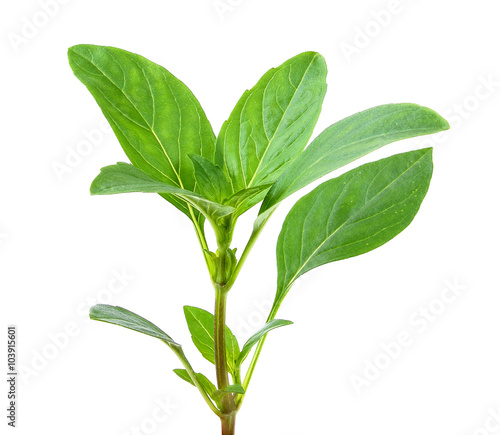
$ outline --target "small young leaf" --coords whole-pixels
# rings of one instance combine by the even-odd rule
[[[245,212],[259,202],[265,197],[267,191],[271,186],[271,184],[266,184],[242,190],[231,195],[228,199],[224,201],[224,204],[235,208],[234,216],[237,217]]]
[[[196,377],[198,381],[205,391],[210,397],[214,398],[214,394],[217,389],[215,386],[207,377],[200,373],[195,373]],[[189,375],[186,369],[174,369],[173,371],[182,379],[187,382],[194,386],[195,385]]]
[[[232,192],[230,183],[224,173],[220,168],[204,157],[197,155],[190,155],[194,167],[197,190],[204,196],[209,199],[220,204],[222,204],[224,200],[230,196]]]
[[[219,400],[224,396],[231,393],[238,394],[245,394],[245,389],[239,384],[233,384],[231,385],[230,385],[224,389],[220,389],[216,391],[214,395]]]
[[[237,192],[244,189],[273,182],[295,156],[302,151],[311,135],[319,115],[326,90],[326,65],[322,56],[317,53],[305,52],[268,71],[251,90],[245,92],[236,105],[230,116],[223,126],[217,140],[216,149],[216,162],[228,175],[232,185],[232,191]]]
[[[397,155],[364,165],[348,172],[337,178],[327,181],[302,198],[293,206],[285,220],[277,242],[278,287],[272,312],[275,313],[295,280],[304,273],[323,264],[356,256],[370,251],[386,243],[406,228],[414,218],[428,189],[432,174],[432,149],[428,148]]]
[[[195,385],[193,381],[189,375],[186,369],[173,369],[173,372],[179,376],[180,378],[194,386]]]
[[[184,310],[186,321],[192,337],[193,342],[204,358],[205,358],[213,364],[215,364],[215,352],[214,329],[214,324],[215,320],[214,315],[205,310],[190,306],[185,306]],[[236,338],[228,327],[226,326],[225,334],[226,338],[226,353],[228,368],[232,374],[234,372],[235,364],[240,352],[238,343]]]
[[[157,338],[161,340],[170,346],[179,347],[181,346],[172,340],[173,339],[155,325],[142,317],[130,311],[120,307],[102,304],[91,307],[90,312],[90,318],[96,320],[117,325]]]
[[[241,350],[239,357],[236,364],[240,366],[246,358],[255,344],[257,344],[260,339],[270,331],[277,328],[288,325],[293,324],[293,322],[285,320],[275,319],[269,322],[261,329],[256,333],[249,338]]]
[[[285,173],[278,178],[266,196],[262,205],[260,213],[264,212],[303,187],[329,173],[387,144],[412,137],[430,134],[449,129],[449,123],[431,109],[413,104],[405,104],[384,105],[372,108],[343,119],[324,130],[294,161],[287,169]]]
[[[238,384],[233,384],[224,389],[219,389],[215,391],[213,395],[213,399],[218,403],[220,403],[224,397],[231,393],[236,394],[243,395],[245,394],[245,390],[242,385]]]
[[[229,385],[229,386],[223,390],[225,392],[239,394],[245,394],[245,389],[239,384],[238,384]]]
[[[75,75],[88,89],[95,99],[110,124],[122,147],[132,164],[154,178],[181,189],[194,190],[195,180],[189,154],[202,155],[213,162],[215,149],[215,137],[210,124],[198,101],[187,86],[164,68],[139,55],[118,48],[90,45],[77,45],[69,49],[68,54],[70,65]],[[188,204],[176,197],[166,194],[165,198],[191,218]]]
[[[101,195],[125,193],[137,192],[150,193],[167,193],[173,196],[180,198],[198,210],[214,224],[221,218],[229,216],[236,211],[233,207],[222,205],[209,200],[198,194],[193,192],[178,188],[154,179],[135,167],[126,163],[120,162],[115,165],[107,166],[101,169],[101,173],[96,177],[91,186],[90,191],[92,195]]]

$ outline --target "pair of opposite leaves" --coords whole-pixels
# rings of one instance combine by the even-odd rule
[[[199,387],[219,406],[222,396],[228,393],[242,394],[246,393],[241,385],[235,383],[223,390],[218,390],[212,382],[203,374],[194,372],[183,351],[181,345],[177,343],[167,334],[151,322],[136,314],[123,308],[102,304],[91,307],[90,318],[128,328],[159,339],[172,349],[184,365],[185,369],[175,369],[174,371],[180,378],[193,385],[197,382]],[[204,358],[215,365],[214,315],[200,308],[185,306],[184,311],[193,342]],[[226,326],[226,344],[227,368],[235,380],[239,377],[236,374],[251,350],[263,336],[274,329],[293,323],[285,320],[274,319],[249,338],[240,350],[238,342],[231,330]]]
[[[254,87],[244,93],[216,138],[200,104],[188,88],[164,68],[140,56],[117,48],[79,44],[69,49],[70,64],[75,74],[89,89],[104,113],[132,164],[121,163],[103,168],[91,187],[92,194],[109,194],[131,192],[157,192],[188,216],[203,235],[203,220],[207,217],[216,231],[221,219],[230,217],[234,220],[243,212],[263,200],[255,226],[262,226],[280,201],[315,180],[391,142],[449,129],[448,123],[432,110],[413,104],[392,104],[380,106],[358,113],[330,126],[305,148],[318,118],[326,91],[326,65],[322,56],[313,52],[305,52],[268,71]],[[321,185],[299,201],[287,216],[277,244],[278,284],[274,312],[295,280],[306,271],[325,263],[362,254],[385,243],[404,229],[414,217],[427,191],[432,173],[431,148],[393,156],[365,165]]]

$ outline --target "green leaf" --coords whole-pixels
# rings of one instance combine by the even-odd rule
[[[180,345],[172,340],[173,339],[155,325],[142,317],[130,311],[120,307],[102,304],[91,307],[90,312],[90,318],[96,320],[117,325],[157,338],[165,342],[168,346],[180,348]]]
[[[413,137],[435,133],[449,128],[449,123],[431,109],[413,104],[392,104],[375,107],[356,114],[332,125],[322,132],[288,168],[286,172],[280,176],[268,193],[261,208],[261,213],[277,204],[285,198],[308,184],[333,171],[383,146],[393,142]]]
[[[327,181],[302,198],[293,206],[285,220],[278,239],[277,248],[278,281],[276,297],[272,310],[274,314],[294,282],[298,277],[310,270],[323,264],[356,256],[370,251],[386,243],[408,226],[415,216],[427,192],[432,174],[432,149],[428,148],[397,155],[364,165],[348,172],[337,178]]]
[[[210,397],[214,398],[214,394],[217,389],[215,386],[207,377],[200,373],[195,373],[196,377],[198,381],[205,391]],[[194,386],[195,386],[194,382],[193,382],[188,373],[186,369],[174,369],[173,371],[182,379],[187,382]]]
[[[127,328],[159,339],[169,346],[176,355],[187,370],[184,370],[178,369],[173,371],[183,379],[196,386],[190,377],[188,371],[193,374],[193,380],[196,376],[196,381],[199,385],[197,386],[205,400],[210,407],[216,414],[220,416],[220,412],[214,405],[208,396],[214,395],[216,388],[208,379],[201,374],[194,372],[182,349],[181,345],[173,341],[172,338],[151,322],[132,312],[121,307],[99,304],[90,308],[90,318],[96,320],[113,324]]]
[[[245,389],[239,384],[233,384],[231,385],[230,385],[222,391],[224,391],[225,392],[239,394],[245,394]]]
[[[184,311],[187,324],[192,337],[193,342],[204,358],[205,358],[213,364],[215,364],[215,354],[214,325],[215,319],[214,315],[205,310],[190,306],[185,306]],[[238,343],[236,338],[228,327],[226,326],[225,334],[226,338],[226,354],[228,366],[228,370],[234,374],[235,364],[240,353]]]
[[[198,155],[190,155],[194,168],[196,181],[198,190],[202,195],[211,200],[220,204],[231,195],[231,185],[223,171],[217,166],[207,159]]]
[[[221,403],[222,399],[229,394],[233,393],[234,394],[244,395],[245,394],[245,390],[242,385],[238,384],[232,384],[234,385],[230,385],[224,389],[219,389],[215,391],[213,395],[213,399],[218,403]]]
[[[175,187],[165,183],[155,180],[137,168],[129,164],[120,162],[115,165],[108,166],[101,169],[101,172],[92,183],[90,190],[92,195],[103,195],[135,192],[152,193],[166,193],[179,198],[189,204],[202,213],[214,224],[221,218],[226,217],[235,212],[235,208],[219,204],[209,200],[196,193]]]
[[[225,396],[228,394],[232,393],[237,394],[245,394],[245,390],[242,385],[238,384],[234,384],[230,385],[224,389],[220,389],[216,391],[214,395],[214,399],[220,400]]]
[[[269,322],[261,329],[256,333],[249,338],[241,350],[237,363],[237,366],[240,366],[246,358],[250,352],[254,345],[258,343],[260,339],[270,331],[277,328],[288,325],[292,324],[294,323],[290,321],[277,319],[274,319]]]
[[[122,147],[132,164],[150,176],[157,180],[182,189],[195,190],[195,180],[189,154],[200,154],[213,162],[215,149],[215,137],[209,122],[199,103],[187,86],[162,67],[138,55],[117,48],[91,45],[77,45],[69,49],[68,54],[70,65],[75,75],[88,89],[95,99],[110,124]],[[191,218],[200,222],[199,216],[192,216],[188,205],[183,200],[164,193],[165,198]]]
[[[251,90],[245,92],[236,105],[228,120],[225,122],[217,139],[216,150],[216,162],[228,174],[234,193],[247,188],[259,185],[272,183],[296,155],[302,151],[311,135],[319,115],[326,90],[326,65],[322,56],[313,52],[305,52],[268,71]]]
[[[189,375],[186,369],[175,369],[172,371],[180,377],[180,378],[194,386],[195,385],[193,381]]]

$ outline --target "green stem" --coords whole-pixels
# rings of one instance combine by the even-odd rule
[[[214,347],[215,357],[216,374],[218,389],[223,390],[230,386],[227,367],[226,342],[225,331],[227,294],[231,287],[225,282],[227,274],[226,268],[230,266],[226,263],[227,257],[226,255],[228,247],[219,244],[216,279],[214,283],[215,293]],[[233,394],[229,393],[222,397],[221,404],[222,411],[225,419],[229,414],[234,414],[236,408]],[[232,424],[233,427],[232,432],[226,432],[230,434],[234,433],[234,418]],[[223,427],[225,421],[223,418]]]
[[[202,250],[208,249],[208,246],[204,235],[202,229],[199,225],[195,217],[193,207],[189,204],[187,204],[187,205],[191,219],[195,228],[196,233],[201,247],[202,247]]]
[[[220,288],[216,288],[215,322],[215,329],[214,333],[215,339],[215,360],[217,381],[219,389],[226,389],[229,385],[229,381],[227,369],[227,363],[225,343],[225,317],[227,296],[227,292]]]
[[[259,341],[253,356],[246,374],[242,385],[246,393],[253,374],[267,336],[266,333]],[[266,322],[267,323],[273,320],[276,316],[279,306],[275,306],[271,311]],[[245,395],[240,395],[236,400],[236,405],[238,410],[241,408]]]
[[[262,231],[265,225],[273,213],[277,206],[268,211],[265,217],[261,220],[257,219],[254,225],[254,228],[240,259],[237,264],[235,269],[228,284],[229,287],[232,287],[240,272],[248,256],[256,242]]]
[[[230,279],[226,285],[229,290],[232,287],[240,272],[248,256],[267,222],[277,207],[275,206],[263,215],[258,217],[254,224],[254,228],[240,259]],[[265,340],[265,335],[259,342],[256,350],[254,354],[249,368],[245,376],[243,387],[246,391]],[[236,412],[240,409],[245,395],[238,395],[235,399],[233,398],[234,403],[236,407]],[[236,382],[241,383],[239,370],[238,369]],[[271,315],[268,321],[272,320]]]
[[[231,288],[238,276],[247,258],[257,239],[261,232],[262,228],[257,232],[254,230],[251,235],[249,240],[242,254],[232,275],[228,284]]]
[[[234,224],[228,225],[226,231],[219,232],[215,227],[218,247],[216,270],[213,279],[216,299],[215,304],[214,337],[214,345],[216,374],[218,389],[225,389],[230,385],[227,367],[227,362],[225,338],[225,325],[227,294],[232,287],[248,256],[269,218],[275,210],[276,206],[256,220],[252,233],[242,255],[229,279],[227,279],[228,273],[226,261],[226,254],[230,246]],[[244,395],[240,395],[236,399],[234,393],[224,395],[221,401],[222,415],[220,415],[222,427],[222,435],[235,435],[235,419]],[[203,236],[204,246],[201,242],[202,238],[198,227],[195,225],[203,249],[207,249],[205,240]],[[239,369],[234,378],[235,383],[241,383]],[[254,354],[250,371],[253,372],[257,359]],[[251,374],[247,373],[245,381],[249,382]],[[258,346],[258,353],[262,347],[263,339]]]
[[[181,347],[175,347],[169,346],[174,352],[184,366],[192,381],[201,394],[204,399],[214,413],[221,418],[223,417],[223,414],[219,411],[203,388],[199,382],[197,377],[189,362],[183,352]]]

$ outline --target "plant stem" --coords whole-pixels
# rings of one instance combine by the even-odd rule
[[[254,230],[251,235],[240,258],[228,284],[232,287],[242,268],[244,264],[246,259],[258,238],[262,229],[261,227],[258,231]]]
[[[214,283],[215,293],[215,298],[214,343],[216,374],[218,389],[223,390],[230,386],[229,381],[227,365],[225,326],[227,294],[230,289],[226,282],[226,269],[229,265],[226,264],[226,258],[227,246],[219,245],[217,271],[216,275],[217,279]],[[231,422],[225,422],[229,415],[235,413],[236,407],[233,394],[229,393],[222,397],[221,404],[221,410],[224,415],[222,416],[223,434],[224,432],[224,425],[231,424],[233,428],[231,432],[227,434],[234,433],[234,417]]]
[[[229,381],[228,377],[226,356],[225,339],[225,318],[227,293],[224,289],[216,288],[215,320],[215,328],[214,332],[215,344],[215,357],[217,381],[219,389],[226,389],[229,385]]]
[[[247,371],[242,385],[245,391],[247,391],[250,382],[258,360],[267,336],[266,333],[259,341],[250,363],[250,365]],[[269,322],[275,318],[278,310],[280,306],[276,306],[270,313],[267,319],[266,323]],[[242,395],[237,398],[236,403],[238,411],[241,408],[245,395]]]
[[[221,418],[221,421],[222,435],[234,435],[235,433],[235,424],[236,412],[232,412],[232,413],[226,415]]]
[[[263,347],[267,334],[262,337],[258,343],[252,359],[249,367],[247,371],[242,385],[245,391],[247,391],[248,387],[257,363],[259,357]],[[241,408],[245,395],[240,395],[237,399],[236,405],[238,410]]]
[[[192,381],[201,394],[203,398],[210,408],[215,414],[221,418],[223,417],[223,414],[219,411],[198,381],[195,373],[180,346],[177,348],[169,346],[174,352],[177,356],[185,368]]]
[[[227,367],[225,325],[227,294],[232,287],[244,263],[265,225],[276,207],[274,207],[263,216],[257,219],[252,233],[241,257],[232,273],[229,270],[229,265],[225,263],[227,259],[226,254],[230,244],[232,237],[233,226],[228,226],[229,232],[217,234],[218,254],[217,252],[218,262],[216,269],[215,278],[213,282],[216,297],[215,306],[214,342],[216,374],[218,389],[225,389],[230,385]],[[237,407],[235,395],[230,393],[222,397],[221,404],[222,417],[221,415],[222,435],[234,435],[235,431],[235,423],[236,415],[241,405],[241,399]],[[235,382],[241,383],[239,371],[235,375]],[[248,373],[244,380],[249,380]],[[255,365],[256,359],[251,361]],[[228,270],[231,274],[228,278]],[[240,395],[242,400],[244,395]],[[252,373],[254,367],[251,367]],[[258,344],[262,347],[262,343]]]
[[[265,211],[265,215],[255,221],[254,227],[250,237],[247,243],[234,271],[228,284],[229,287],[232,287],[240,272],[247,258],[256,242],[262,231],[265,225],[277,207],[275,206],[266,212]]]

